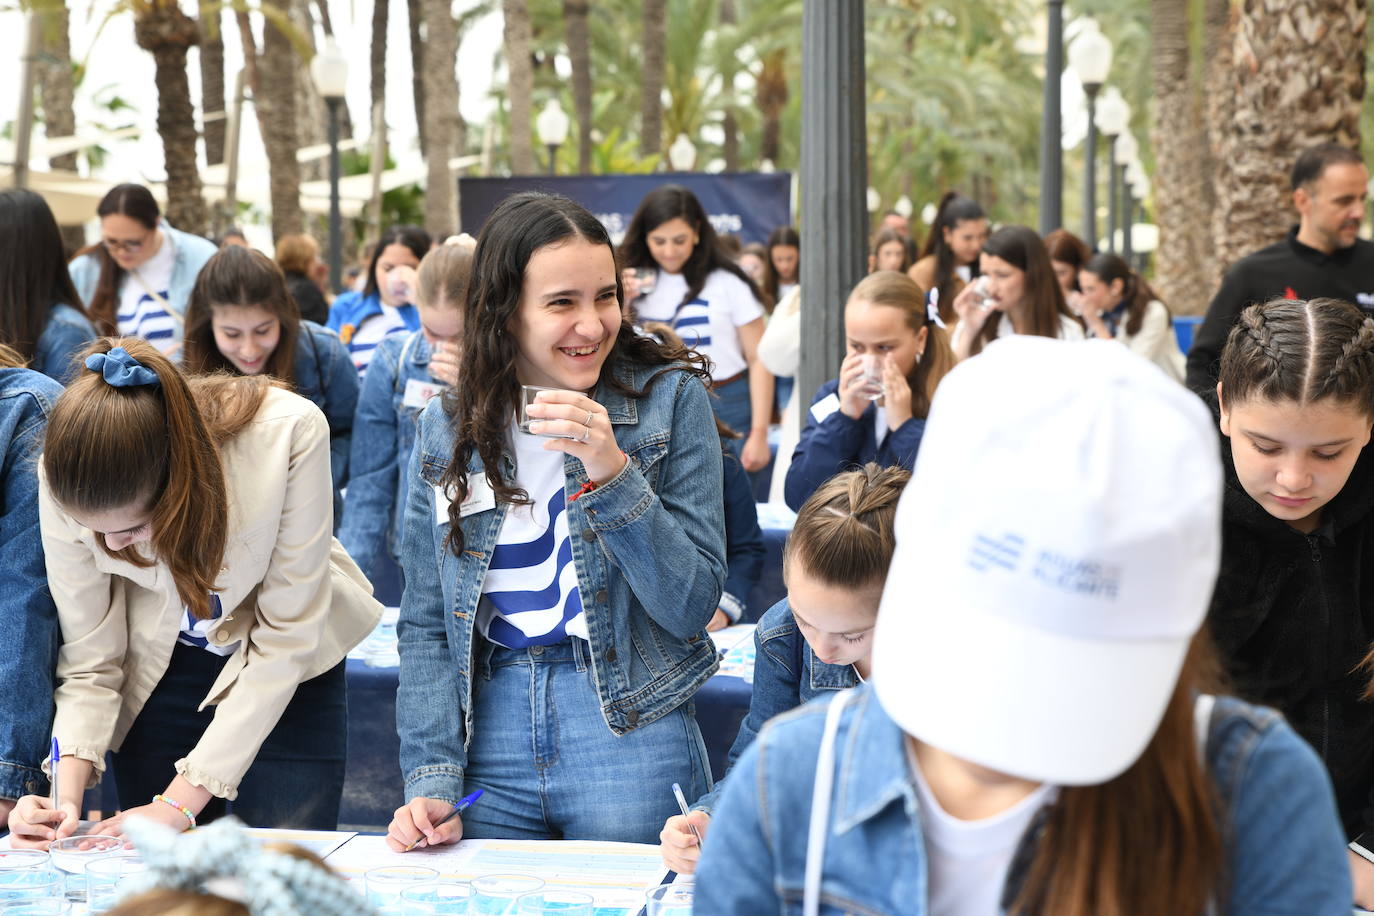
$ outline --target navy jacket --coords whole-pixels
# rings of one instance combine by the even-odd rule
[[[885,466],[899,466],[912,471],[925,425],[925,419],[913,417],[887,435],[880,447],[877,442],[874,415],[876,407],[871,404],[857,421],[837,409],[819,423],[809,409],[805,416],[805,422],[787,474],[784,497],[788,506],[796,512],[817,488],[835,474],[860,467],[870,461]],[[812,401],[812,406],[837,392],[839,379],[832,379],[821,386]]]
[[[734,452],[727,447],[723,451],[723,485],[727,572],[720,605],[734,624],[748,613],[747,600],[760,576],[765,558],[765,549],[752,487],[748,476]]]

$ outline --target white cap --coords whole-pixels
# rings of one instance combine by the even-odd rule
[[[910,735],[955,756],[1021,778],[1064,785],[1092,785],[1113,779],[1137,760],[1158,727],[1192,637],[1203,621],[1219,566],[1222,474],[1213,419],[1198,398],[1154,366],[1111,341],[1070,342],[1020,335],[999,341],[953,370],[939,385],[913,474],[896,512],[896,545],[876,626],[873,665],[874,688],[886,712]]]

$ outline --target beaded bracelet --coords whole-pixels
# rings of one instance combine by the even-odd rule
[[[197,824],[195,816],[192,811],[175,800],[162,794],[158,794],[153,797],[153,801],[166,804],[176,809],[188,819],[191,828],[195,828]]]

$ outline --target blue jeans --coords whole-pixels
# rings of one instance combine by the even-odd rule
[[[689,799],[711,784],[706,753],[690,702],[618,738],[609,730],[600,707],[584,640],[572,638],[556,645],[513,650],[478,642],[475,713],[464,791],[485,790],[483,798],[463,815],[465,838],[574,839],[655,843],[664,821],[678,810],[670,785],[677,781]]]
[[[248,770],[228,811],[254,827],[335,830],[344,781],[347,718],[344,662],[327,672],[301,684]],[[154,795],[163,792],[175,774],[174,763],[192,749],[213,716],[213,706],[200,713],[197,709],[227,659],[201,649],[177,643],[166,672],[138,716],[112,763],[122,809],[149,803]],[[196,819],[204,824],[226,814],[226,800],[214,797]]]
[[[740,454],[744,440],[750,434],[752,413],[749,380],[747,374],[714,390],[711,405],[714,413],[719,420],[742,437],[738,439],[733,438],[726,440],[729,447],[738,458]]]

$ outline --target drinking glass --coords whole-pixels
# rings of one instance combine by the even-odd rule
[[[470,884],[459,882],[439,882],[408,887],[402,891],[400,899],[403,908],[413,907],[416,913],[431,913],[437,916],[468,916],[473,892]]]
[[[694,885],[689,884],[676,884],[662,885],[652,889],[646,894],[647,906],[647,916],[691,916],[693,901]]]
[[[47,851],[34,849],[0,849],[0,872],[31,869],[47,869],[51,867],[51,857]]]
[[[495,874],[474,879],[471,886],[473,891],[471,913],[475,916],[506,916],[517,913],[516,905],[519,897],[543,890],[544,880],[535,877],[512,874]]]
[[[128,877],[143,873],[148,866],[137,852],[113,853],[88,863],[85,870],[89,909],[89,913],[101,913],[114,907],[120,887]]]
[[[121,837],[95,835],[69,837],[52,842],[49,847],[52,865],[65,876],[65,894],[68,901],[79,904],[86,904],[87,891],[85,869],[90,862],[123,850],[126,841]]]
[[[883,365],[881,359],[877,354],[866,353],[861,356],[861,365],[863,369],[862,379],[865,390],[865,396],[871,401],[875,401],[883,397],[885,393],[885,387],[883,379]]]
[[[548,433],[532,434],[530,427],[530,423],[541,419],[529,417],[528,408],[535,400],[539,392],[546,391],[561,391],[565,389],[541,386],[522,385],[521,411],[520,412],[519,427],[522,432],[534,435],[539,435],[550,438],[575,438],[569,435]]]
[[[370,869],[366,872],[364,878],[366,897],[369,903],[379,906],[399,904],[401,894],[406,888],[436,882],[440,876],[436,869],[420,866],[387,866]]]
[[[545,889],[538,892],[522,895],[517,902],[517,916],[594,916],[594,900],[592,896],[581,892],[557,889]]]
[[[64,900],[64,888],[65,876],[51,868],[45,866],[33,868],[13,868],[0,872],[0,906],[16,902],[57,898]]]
[[[639,285],[639,294],[646,296],[652,293],[655,289],[658,273],[657,268],[649,267],[634,268],[634,273]]]

